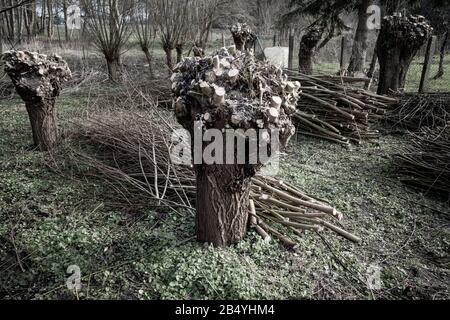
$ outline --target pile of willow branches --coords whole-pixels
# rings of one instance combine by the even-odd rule
[[[84,147],[89,144],[95,152],[75,151],[71,160],[76,161],[78,165],[92,167],[91,174],[106,181],[115,192],[110,195],[115,200],[119,194],[132,206],[156,206],[165,210],[184,210],[193,212],[195,207],[195,197],[196,187],[193,167],[174,163],[174,158],[169,156],[174,144],[170,137],[175,128],[179,128],[168,110],[154,106],[131,110],[118,109],[110,111],[104,109],[88,117],[76,122],[78,139],[83,142]],[[253,179],[250,208],[251,215],[250,224],[266,241],[273,237],[279,239],[282,244],[288,247],[295,246],[295,235],[300,235],[306,230],[317,232],[328,229],[354,242],[361,242],[360,238],[344,230],[341,224],[342,214],[323,200],[316,199],[294,186],[274,178],[258,176]]]
[[[423,94],[411,93],[406,93],[399,97],[399,103],[392,108],[386,113],[385,118],[387,124],[391,129],[402,130],[417,131],[424,127],[431,128],[431,129],[444,126],[450,121],[450,94],[446,93],[427,93]]]
[[[398,103],[396,98],[378,95],[367,90],[362,89],[341,84],[323,77],[306,75],[296,72],[288,71],[290,81],[299,81],[301,84],[301,98],[298,103],[297,110],[294,116],[298,133],[316,137],[347,145],[351,142],[355,143],[359,143],[364,139],[378,137],[380,132],[371,128],[371,122],[381,119],[392,104]]]
[[[430,191],[434,191],[450,198],[450,126],[432,130],[428,128],[423,129],[421,134],[415,134],[410,145],[399,155],[395,156],[398,167],[398,171],[401,175],[400,179],[405,183]]]

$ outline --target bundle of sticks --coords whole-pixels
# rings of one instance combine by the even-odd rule
[[[422,94],[412,93],[405,93],[399,97],[399,102],[385,114],[385,118],[386,122],[392,129],[396,129],[414,131],[418,131],[423,127],[434,128],[447,125],[446,124],[450,119],[450,94],[446,93],[426,93]]]
[[[411,185],[422,188],[428,191],[434,191],[450,198],[450,125],[432,130],[429,128],[424,128],[420,134],[415,134],[411,144],[396,157],[398,167],[398,171],[401,175],[400,179],[404,182]]]
[[[294,116],[296,123],[298,133],[313,136],[346,145],[351,142],[355,143],[359,143],[364,139],[377,137],[380,133],[376,130],[371,129],[371,124],[372,120],[378,120],[384,115],[391,105],[397,102],[397,98],[382,96],[363,89],[349,86],[325,79],[321,77],[306,75],[293,71],[287,71],[290,81],[299,81],[302,85],[300,94],[301,98],[298,103],[297,110]]]
[[[79,138],[94,147],[89,150],[95,150],[94,154],[76,151],[72,160],[95,169],[95,175],[104,179],[117,191],[112,198],[117,198],[117,194],[124,196],[132,205],[141,204],[147,206],[151,204],[169,209],[194,211],[196,190],[194,167],[176,164],[170,154],[173,144],[170,134],[177,126],[173,118],[167,111],[157,107],[152,107],[146,110],[117,110],[108,112],[104,110],[86,120],[76,122]],[[299,235],[306,230],[318,232],[324,229],[328,229],[354,242],[361,242],[360,238],[344,230],[341,224],[342,214],[323,200],[315,199],[296,187],[272,177],[255,176],[251,190],[250,217],[250,224],[266,241],[275,236],[284,246],[295,247],[294,235]]]

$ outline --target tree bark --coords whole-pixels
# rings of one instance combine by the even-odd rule
[[[29,117],[31,123],[34,146],[41,151],[47,151],[52,149],[56,145],[58,137],[58,133],[56,121],[54,112],[54,108],[55,100],[54,99],[50,100],[35,102],[26,102],[26,107]]]
[[[390,94],[404,88],[406,76],[411,63],[414,57],[423,44],[425,44],[432,32],[432,28],[424,18],[420,16],[402,16],[400,13],[392,16],[386,16],[383,21],[376,44],[376,50],[380,67],[378,90],[378,94]]]
[[[313,70],[313,59],[315,52],[316,47],[320,40],[321,40],[323,31],[318,30],[315,28],[307,30],[306,34],[303,35],[301,39],[298,56],[299,64],[299,72],[306,74],[312,74]]]
[[[106,57],[107,68],[108,72],[108,76],[111,81],[117,82],[119,81],[120,65],[120,58],[116,57]]]
[[[153,77],[154,75],[152,64],[152,56],[148,48],[147,47],[143,47],[142,49],[143,51],[149,66],[149,68],[150,76]]]
[[[67,5],[67,0],[63,0],[63,11],[64,23],[65,35],[65,39],[66,41],[70,41],[70,35],[68,27],[67,18],[68,20]]]
[[[411,54],[403,51],[398,47],[382,51],[377,48],[377,52],[379,60],[380,69],[378,90],[378,94],[388,94],[404,88],[406,76],[415,54]]]
[[[448,30],[445,34],[444,39],[441,46],[440,51],[440,57],[438,70],[437,74],[432,78],[435,79],[435,80],[441,78],[444,74],[444,65],[445,51],[447,44],[449,36],[449,32]]]
[[[233,187],[237,177],[243,177],[244,165],[230,165],[222,164],[220,165],[199,165],[196,170],[197,178],[196,219],[197,239],[202,242],[212,243],[215,246],[227,246],[238,242],[244,238],[247,227],[249,195],[251,181],[249,177],[240,182],[237,187]]]
[[[367,13],[367,8],[372,4],[373,0],[363,0],[358,10],[358,23],[354,39],[351,56],[348,68],[348,71],[350,74],[363,73],[366,59],[368,44],[368,36],[369,30],[367,25],[367,21],[369,16]]]
[[[173,69],[172,53],[172,49],[167,47],[164,47],[163,49],[166,55],[166,64],[169,68],[171,72]]]
[[[53,35],[53,1],[51,0],[47,0],[47,4],[48,20],[47,30],[48,38],[51,39],[52,39]]]
[[[177,58],[176,58],[177,63],[181,62],[183,55],[183,46],[182,44],[178,44],[176,47]]]

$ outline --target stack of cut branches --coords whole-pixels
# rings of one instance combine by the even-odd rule
[[[95,175],[104,179],[133,205],[140,204],[147,206],[151,204],[168,209],[194,211],[195,193],[195,176],[192,166],[175,164],[171,151],[174,145],[169,134],[178,127],[167,111],[156,107],[145,110],[118,110],[108,113],[104,110],[96,115],[77,123],[82,140],[86,140],[95,147],[95,154],[88,155],[84,152],[76,152],[72,160],[78,161],[95,169]],[[319,231],[328,229],[354,242],[361,242],[360,238],[344,230],[340,222],[342,214],[325,202],[309,196],[296,187],[271,177],[256,176],[253,180],[250,208],[251,216],[250,223],[264,239],[277,238],[287,247],[295,246],[294,235],[299,235],[305,230]]]
[[[377,137],[379,132],[370,128],[371,121],[382,117],[392,104],[397,102],[396,98],[382,96],[363,89],[347,86],[319,77],[306,75],[296,72],[288,71],[289,77],[291,81],[299,81],[302,85],[297,111],[294,116],[296,123],[298,133],[317,137],[343,144],[348,144],[351,142],[360,143],[362,139]]]
[[[425,128],[420,135],[415,135],[411,145],[406,148],[400,155],[396,156],[397,163],[402,181],[408,184],[426,189],[428,191],[435,191],[450,197],[450,126],[434,129]]]
[[[429,93],[421,94],[411,93],[409,94],[404,94],[400,97],[399,102],[396,106],[388,111],[385,116],[386,122],[393,129],[397,129],[413,131],[418,131],[423,127],[434,128],[447,125],[446,124],[450,119],[450,94],[446,93]]]

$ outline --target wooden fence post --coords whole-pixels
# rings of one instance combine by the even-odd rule
[[[291,28],[289,31],[289,44],[288,61],[288,69],[291,70],[293,69],[294,48],[294,33]]]
[[[273,46],[275,47],[276,46],[277,36],[275,31],[273,38]]]
[[[222,46],[225,47],[226,47],[225,38],[223,30],[221,35],[222,39]]]
[[[344,59],[345,45],[346,41],[345,36],[342,36],[341,41],[340,59],[340,74],[342,75],[344,71]]]
[[[419,88],[419,93],[424,93],[427,89],[429,77],[429,74],[430,68],[434,53],[436,38],[436,36],[433,36],[428,39],[425,56],[423,66],[421,78]]]

